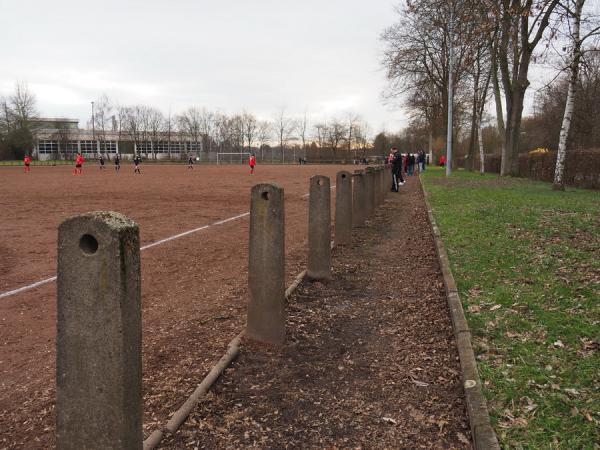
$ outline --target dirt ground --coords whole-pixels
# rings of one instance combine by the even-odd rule
[[[31,174],[24,174],[20,168],[0,168],[3,191],[0,209],[0,293],[55,275],[57,226],[68,216],[95,210],[117,210],[135,220],[140,226],[142,245],[249,211],[250,186],[260,182],[275,181],[284,187],[286,204],[286,273],[290,282],[306,263],[307,197],[309,177],[318,173],[334,178],[340,166],[259,166],[255,176],[249,176],[247,166],[198,166],[188,171],[185,166],[142,165],[142,175],[133,175],[133,166],[125,165],[118,176],[110,166],[103,174],[94,164],[87,164],[83,176],[72,177],[70,167],[33,167]],[[245,217],[142,251],[143,353],[144,427],[146,435],[176,409],[225,350],[227,343],[243,328],[246,306],[248,217]],[[0,300],[0,448],[54,448],[55,345],[56,293],[55,282]]]
[[[179,431],[162,442],[161,448],[177,449],[302,448],[367,448],[446,449],[471,448],[469,426],[463,395],[458,358],[441,275],[421,191],[416,178],[411,177],[399,194],[389,194],[385,204],[365,227],[355,230],[352,245],[335,249],[333,261],[334,280],[326,284],[305,282],[288,302],[287,343],[282,349],[267,348],[245,341],[238,358],[196,408]]]

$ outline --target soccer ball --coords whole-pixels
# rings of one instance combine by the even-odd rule
[[[196,157],[196,161],[199,161],[201,159],[198,157]]]

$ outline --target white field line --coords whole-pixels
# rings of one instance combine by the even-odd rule
[[[0,294],[0,298],[8,297],[34,288],[52,282],[56,281],[57,277],[53,275],[53,277],[38,281],[29,285],[24,286],[13,290],[4,292]]]
[[[241,214],[206,225],[171,236],[141,247],[140,250],[141,251],[160,245],[212,227],[220,225],[248,216],[251,212],[246,212]],[[52,282],[56,281],[57,276],[53,276],[16,289],[0,293],[0,299],[12,296],[35,288]],[[334,189],[336,185],[332,185],[330,189]],[[306,194],[302,197],[306,197],[310,194]]]
[[[241,214],[222,220],[190,230],[154,242],[141,247],[140,250],[145,250],[186,236],[209,228],[215,226],[221,225],[234,220],[240,219],[249,215],[249,211]],[[0,293],[0,298],[9,297],[34,288],[56,281],[57,277],[53,276],[16,289]]]

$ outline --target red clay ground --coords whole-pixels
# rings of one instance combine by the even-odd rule
[[[161,448],[178,449],[303,448],[454,449],[471,447],[457,352],[449,316],[445,292],[421,190],[416,179],[412,177],[399,194],[391,194],[366,227],[355,229],[352,245],[336,248],[333,255],[333,280],[327,284],[304,282],[288,302],[287,341],[282,349],[271,349],[247,342],[243,344],[238,358],[199,404],[181,429],[161,443]]]
[[[34,167],[29,175],[16,168],[0,168],[3,195],[0,204],[0,293],[55,275],[57,226],[68,216],[94,210],[116,210],[130,217],[140,225],[142,245],[248,211],[250,186],[259,182],[274,181],[286,188],[286,268],[289,281],[306,265],[307,197],[309,177],[317,173],[334,178],[340,166],[259,166],[256,174],[250,177],[245,166],[196,167],[189,171],[183,166],[142,166],[142,175],[135,176],[131,166],[124,165],[119,176],[109,167],[105,174],[89,164],[83,177],[72,177],[69,167]],[[142,252],[143,353],[145,433],[167,417],[189,394],[223,352],[231,338],[241,330],[245,319],[248,217],[208,229]],[[55,322],[55,284],[52,283],[11,297],[0,299],[0,448],[46,448],[54,446]]]

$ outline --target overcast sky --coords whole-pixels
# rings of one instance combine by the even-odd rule
[[[191,0],[101,0],[96,2],[67,0],[0,0],[0,28],[2,35],[0,46],[0,94],[10,94],[17,80],[26,82],[37,98],[42,116],[79,118],[83,127],[91,115],[91,102],[103,93],[123,104],[145,104],[176,113],[192,105],[229,113],[240,112],[244,109],[262,118],[273,118],[283,106],[290,115],[301,115],[306,111],[313,120],[356,112],[368,121],[375,132],[384,129],[395,131],[406,125],[404,113],[381,104],[380,94],[385,85],[385,77],[379,63],[382,46],[378,34],[395,20],[394,1],[334,0],[230,0],[226,2]]]

